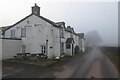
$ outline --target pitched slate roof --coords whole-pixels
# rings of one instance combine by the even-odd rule
[[[58,22],[54,23],[58,26],[59,26],[63,25],[65,28],[65,22]]]
[[[21,20],[14,24],[10,26],[8,26],[2,31],[4,32],[9,29],[13,27],[21,22],[29,17],[33,15],[35,15],[40,18],[49,23],[55,27],[60,28],[60,26],[58,26],[55,24],[56,23],[42,16],[39,16],[33,13],[31,13],[31,14],[27,16]]]
[[[3,31],[9,26],[5,26],[7,27],[0,27],[0,30]]]
[[[69,29],[65,27],[65,31],[72,33],[72,31]],[[75,35],[77,35],[77,33],[75,33],[73,28],[72,27],[73,33]]]
[[[80,38],[84,38],[85,34],[84,36],[84,33],[78,33],[78,35]]]
[[[73,42],[74,44],[74,39],[72,38],[67,38],[66,43],[70,43],[69,44]]]

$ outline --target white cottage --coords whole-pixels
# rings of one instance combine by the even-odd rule
[[[2,38],[5,39],[16,39],[21,41],[21,45],[20,43],[21,49],[20,47],[17,53],[24,53],[24,54],[28,53],[32,54],[36,54],[36,56],[40,56],[38,55],[43,54],[48,58],[55,57],[60,57],[61,53],[65,53],[70,55],[74,55],[75,51],[75,47],[78,46],[78,49],[81,48],[81,50],[84,49],[80,47],[80,43],[81,44],[83,45],[83,43],[79,41],[84,37],[80,37],[80,35],[75,33],[73,27],[72,29],[69,25],[66,29],[64,22],[60,22],[56,23],[40,15],[40,7],[35,4],[36,5],[32,7],[32,13],[23,19],[11,26],[6,27],[2,32],[3,36]]]

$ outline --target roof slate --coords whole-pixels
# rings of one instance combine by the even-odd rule
[[[33,15],[35,15],[40,18],[49,23],[55,27],[60,28],[60,26],[58,26],[55,24],[56,23],[42,16],[39,16],[33,13],[31,13],[31,14],[27,16],[21,20],[14,24],[10,26],[8,26],[2,31],[4,32],[9,29],[13,27],[21,22],[29,17]]]
[[[69,44],[73,42],[74,44],[74,39],[72,38],[67,38],[66,43],[70,43]]]

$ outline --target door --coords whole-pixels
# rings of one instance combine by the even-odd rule
[[[62,41],[61,46],[61,53],[64,53],[64,43]]]

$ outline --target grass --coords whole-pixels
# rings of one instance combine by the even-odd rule
[[[117,55],[119,54],[113,53],[109,54],[106,55],[110,58],[109,59],[116,65],[117,69],[119,64],[120,67],[120,61],[119,63],[118,58],[120,58],[120,56]]]
[[[86,47],[86,49],[85,53],[91,52],[92,51],[92,47]]]
[[[103,47],[102,50],[108,57],[115,65],[118,70],[119,74],[120,72],[120,68],[119,70],[120,64],[120,60],[119,62],[120,56],[120,52],[117,50],[120,48],[116,47]]]
[[[3,67],[2,69],[4,70],[1,72],[6,73],[10,73],[16,70],[14,69],[16,68],[10,67]]]
[[[3,74],[7,74],[12,73],[17,70],[22,69],[25,67],[31,68],[35,68],[36,65],[36,68],[40,67],[38,68],[42,70],[50,67],[51,67],[58,63],[64,63],[62,62],[66,61],[70,59],[70,56],[66,56],[62,58],[59,60],[60,61],[53,59],[46,59],[42,61],[35,62],[31,62],[20,60],[10,59],[1,61],[4,63],[2,64],[8,64],[11,66],[6,66],[4,65],[3,69],[2,67]]]
[[[33,60],[34,61],[22,60],[11,59],[3,60],[3,62],[16,63],[25,64],[38,66],[43,67],[48,67],[53,65],[59,62],[64,61],[70,58],[70,56],[66,55],[64,57],[60,58],[60,60],[59,61],[54,59],[47,59],[35,61]]]

